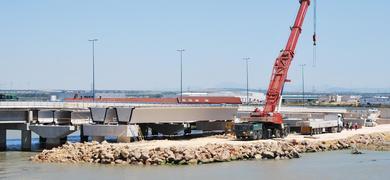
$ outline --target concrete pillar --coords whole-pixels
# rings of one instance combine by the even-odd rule
[[[32,145],[31,138],[31,130],[22,130],[21,135],[21,147],[22,151],[31,151],[31,143]]]
[[[44,138],[40,136],[39,137],[39,143],[46,143],[46,138]]]
[[[67,136],[66,136],[62,138],[60,138],[60,145],[65,144],[67,141]]]
[[[120,143],[130,143],[131,138],[127,136],[118,136],[117,138],[117,142]]]
[[[6,149],[6,130],[4,129],[0,129],[0,151],[5,151]]]
[[[34,110],[32,111],[33,113],[33,122],[37,122],[38,120],[38,116],[39,110]]]
[[[103,136],[93,136],[92,139],[92,141],[103,142],[105,139],[105,137]]]
[[[39,137],[39,145],[42,149],[43,148],[47,145],[46,144],[47,139],[40,136]]]
[[[57,147],[61,145],[63,141],[61,138],[46,138],[45,148],[50,148]]]
[[[46,141],[45,148],[49,149],[55,147],[59,146],[61,143],[61,142],[60,138],[47,138]]]
[[[30,123],[32,122],[34,118],[33,115],[33,111],[31,110],[29,111],[28,112],[28,117],[27,122]]]
[[[86,136],[84,135],[83,124],[80,128],[80,141],[81,143],[86,142],[88,142],[88,136]]]

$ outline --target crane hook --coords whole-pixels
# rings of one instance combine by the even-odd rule
[[[313,10],[313,27],[314,25],[313,29],[314,31],[312,39],[313,37],[313,67],[316,67],[317,56],[316,52],[317,40],[317,32],[316,34],[317,28],[317,0],[314,0],[313,7],[314,5]]]

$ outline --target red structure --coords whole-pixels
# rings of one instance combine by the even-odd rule
[[[286,46],[284,50],[280,54],[276,60],[273,69],[270,82],[266,96],[265,104],[264,109],[260,112],[257,108],[251,115],[251,117],[263,117],[263,120],[277,124],[283,124],[282,115],[276,112],[275,111],[280,99],[284,85],[287,80],[288,71],[291,63],[294,57],[297,43],[302,30],[302,26],[304,21],[305,16],[310,5],[310,0],[300,0],[300,7],[293,27],[291,27],[291,32]]]
[[[310,0],[300,0],[300,7],[293,27],[291,27],[291,32],[285,48],[279,55],[274,64],[270,82],[266,96],[265,105],[262,111],[255,109],[250,115],[249,117],[240,118],[244,120],[246,119],[248,122],[235,124],[235,132],[237,138],[247,138],[256,139],[277,137],[276,138],[287,136],[289,128],[284,126],[282,116],[276,109],[279,103],[285,82],[288,82],[287,77],[289,68],[294,57],[297,43],[302,30],[302,26],[309,6],[310,6]]]

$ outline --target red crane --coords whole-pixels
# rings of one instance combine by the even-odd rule
[[[282,115],[278,112],[275,111],[279,103],[285,82],[288,82],[287,77],[289,68],[294,57],[297,43],[302,30],[302,26],[309,6],[310,6],[310,0],[300,0],[300,7],[294,24],[291,28],[291,32],[288,41],[284,50],[282,50],[280,54],[276,60],[274,65],[270,82],[266,96],[265,106],[262,111],[258,109],[251,113],[250,117],[240,119],[246,120],[252,123],[244,123],[236,124],[235,129],[237,137],[241,138],[244,137],[252,137],[252,139],[278,137],[282,136],[287,135],[288,129],[284,127],[283,122]],[[259,127],[259,123],[261,124]]]

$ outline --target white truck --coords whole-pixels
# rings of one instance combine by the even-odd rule
[[[309,135],[325,133],[332,133],[341,132],[341,131],[343,127],[343,116],[340,114],[326,114],[323,119],[309,119],[297,122],[297,123],[301,128],[301,134],[305,135]]]

